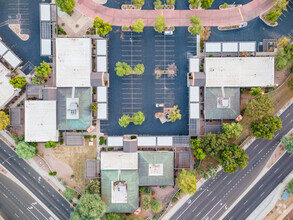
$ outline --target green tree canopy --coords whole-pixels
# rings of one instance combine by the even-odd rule
[[[203,148],[205,152],[209,155],[213,157],[216,157],[220,151],[224,149],[228,144],[228,140],[225,134],[222,133],[217,135],[216,134],[208,133],[203,137]]]
[[[156,19],[155,23],[154,28],[158,33],[162,33],[163,31],[166,27],[165,19],[163,15],[159,15]]]
[[[9,115],[7,115],[4,111],[0,111],[0,131],[6,128],[10,123]]]
[[[36,85],[44,84],[45,82],[45,78],[42,76],[36,75],[31,78],[31,82]]]
[[[227,138],[238,138],[240,136],[243,129],[243,127],[240,123],[236,123],[234,122],[232,123],[223,123],[223,132],[226,134]]]
[[[9,81],[11,85],[15,88],[21,88],[26,85],[26,81],[24,76],[15,76],[17,77],[13,78]]]
[[[268,94],[266,94],[261,96],[260,96],[248,101],[247,107],[245,113],[248,117],[254,120],[259,120],[268,115],[273,111],[273,105],[271,99]]]
[[[117,62],[116,65],[115,70],[117,75],[119,76],[130,75],[132,70],[132,69],[127,63],[123,62]]]
[[[97,34],[100,35],[104,36],[109,33],[112,29],[112,25],[108,22],[104,22],[103,19],[102,19],[98,17],[97,16],[94,20],[93,25],[96,29],[97,27]]]
[[[73,10],[75,6],[75,0],[56,0],[56,4],[60,9],[62,11],[68,14],[70,14]]]
[[[291,38],[287,36],[283,35],[282,37],[278,39],[278,47],[281,48],[286,48],[289,44],[291,42]]]
[[[28,159],[33,158],[36,154],[37,153],[36,148],[31,146],[26,142],[19,142],[17,145],[16,150],[15,150],[17,154],[20,157],[18,158]]]
[[[97,112],[98,108],[98,107],[97,103],[92,103],[91,106],[91,111],[93,112]]]
[[[150,208],[150,206],[151,200],[149,195],[145,195],[143,196],[142,197],[142,205],[144,210],[149,210]]]
[[[257,88],[251,88],[251,90],[249,92],[250,95],[253,96],[261,95],[262,93],[262,91],[260,87],[255,87]]]
[[[144,23],[143,19],[139,19],[135,21],[131,27],[133,31],[139,33],[143,32],[144,27]]]
[[[255,122],[251,123],[251,128],[253,131],[253,135],[257,138],[270,139],[274,136],[274,132],[282,128],[282,123],[281,119],[277,116],[266,116],[259,122]]]
[[[287,187],[291,194],[293,194],[293,179],[288,183]]]
[[[156,199],[155,198],[152,202],[151,200],[151,208],[154,213],[158,213],[162,208],[162,206],[161,202]]]
[[[272,8],[266,16],[265,19],[268,21],[275,22],[277,21],[279,17],[282,13],[280,10],[276,10],[274,7],[273,10]]]
[[[100,192],[100,182],[97,180],[91,180],[89,184],[87,185],[85,189],[85,193],[95,194],[99,194]]]
[[[167,5],[169,5],[174,6],[176,1],[177,0],[166,0]]]
[[[133,5],[137,7],[137,8],[141,8],[144,4],[144,0],[132,0]]]
[[[64,190],[63,194],[67,200],[71,201],[74,197],[75,199],[76,191],[75,190],[69,187],[67,187],[65,191]]]
[[[178,119],[181,120],[181,116],[180,111],[178,108],[178,105],[175,105],[171,111],[168,115],[168,119],[172,122],[174,122]]]
[[[289,153],[293,153],[293,135],[289,135],[291,136],[286,136],[282,137],[282,144],[286,145],[284,147],[284,149]]]
[[[45,147],[46,148],[56,148],[56,142],[51,141],[47,141],[49,142],[46,142]]]
[[[198,0],[189,0],[189,4],[190,2],[191,7],[196,8],[198,8],[200,6],[200,2],[202,1]]]
[[[97,194],[94,194],[84,193],[80,198],[78,203],[74,210],[74,211],[71,215],[71,219],[80,219],[82,220],[97,219],[101,218],[104,214],[106,210],[106,205]]]
[[[161,0],[155,0],[157,1],[153,1],[155,2],[153,3],[155,8],[158,9],[163,9],[162,2]]]
[[[112,213],[106,213],[105,218],[107,220],[123,220],[123,215],[122,214]]]
[[[143,113],[144,112],[139,111],[139,112],[134,113],[132,117],[133,123],[136,125],[140,125],[145,121],[145,117]]]
[[[203,143],[203,139],[202,138],[198,138],[196,139],[192,139],[190,140],[191,148],[194,149],[202,147]]]
[[[180,188],[183,193],[188,194],[194,194],[197,190],[197,185],[196,187],[197,180],[195,176],[195,172],[193,171],[187,171],[184,169],[182,169],[182,170],[178,176],[177,178],[178,184],[178,188]]]
[[[200,21],[200,17],[196,16],[192,15],[194,16],[191,16],[190,21],[191,25],[200,25],[201,19]]]
[[[125,128],[126,127],[127,127],[132,120],[132,118],[128,115],[123,115],[119,120],[119,124],[120,126]]]
[[[277,69],[279,70],[283,70],[287,69],[291,67],[293,63],[293,44],[291,44],[286,47],[278,50],[275,56],[275,64]]]
[[[36,74],[40,76],[47,77],[48,77],[48,76],[51,72],[51,68],[49,64],[44,61],[39,65],[41,66],[35,67]]]
[[[206,9],[210,8],[212,4],[214,1],[215,0],[201,0],[201,8]]]
[[[138,64],[134,67],[133,71],[138,75],[140,75],[144,73],[145,69],[144,65],[142,64]]]
[[[198,160],[202,160],[205,159],[206,155],[206,153],[202,150],[204,149],[198,148],[196,149],[194,149],[194,155]]]
[[[237,145],[233,145],[229,147],[227,147],[221,152],[220,157],[218,160],[223,168],[223,171],[226,172],[232,173],[237,171],[239,166],[242,169],[246,167],[247,161],[249,158],[243,149]]]
[[[201,25],[194,25],[192,26],[188,28],[190,29],[188,29],[191,35],[201,35],[203,30],[203,26]]]

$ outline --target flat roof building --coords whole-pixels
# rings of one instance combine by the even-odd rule
[[[41,142],[54,141],[58,141],[58,137],[56,113],[56,101],[42,101],[44,100],[37,101],[29,100],[25,102],[25,142]]]
[[[91,38],[57,38],[56,41],[56,87],[90,87],[91,85],[92,56]]]
[[[206,87],[255,87],[259,86],[261,87],[274,86],[274,57],[211,57],[206,57],[205,60]]]
[[[0,109],[3,109],[8,102],[12,99],[16,91],[17,93],[18,89],[15,89],[9,82],[9,77],[7,76],[10,72],[1,62],[0,65]]]

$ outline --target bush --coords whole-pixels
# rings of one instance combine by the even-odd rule
[[[63,145],[64,141],[63,137],[61,140],[60,138],[60,145]]]
[[[93,135],[94,140],[96,137],[96,135]]]
[[[139,191],[142,196],[145,192],[146,188],[147,187],[142,186],[139,188]]]
[[[244,88],[240,88],[240,93],[243,94],[245,93],[246,89]]]
[[[130,137],[132,138],[130,139],[136,139],[138,137],[134,135]]]
[[[96,103],[92,103],[91,106],[91,111],[93,112],[97,112],[98,108],[97,104]]]
[[[147,194],[151,195],[152,193],[152,191],[148,186],[145,190],[145,194]]]
[[[168,186],[163,185],[165,186],[160,186],[160,188],[164,189]]]
[[[34,147],[37,147],[38,145],[38,143],[36,142],[29,142],[30,145]]]
[[[49,172],[49,175],[52,176],[56,176],[57,174],[57,172],[55,171],[51,172]]]
[[[146,196],[142,196],[142,205],[144,210],[149,210],[150,209],[150,205],[151,201],[150,196],[144,195]]]
[[[154,213],[158,213],[162,208],[162,206],[161,202],[155,199],[151,202],[151,208]]]
[[[75,199],[76,191],[74,189],[67,187],[69,188],[65,188],[67,189],[63,192],[63,194],[67,200],[71,201],[74,197]]]
[[[56,148],[56,142],[51,141],[47,141],[49,142],[46,142],[45,147],[46,148]]]
[[[250,95],[253,96],[261,95],[262,93],[262,91],[260,87],[256,87],[258,88],[251,88],[251,90],[249,92]]]
[[[10,80],[9,81],[10,84],[15,88],[21,88],[26,85],[26,81],[24,76],[20,77],[21,76],[16,76],[18,77],[13,78]]]
[[[123,215],[122,214],[112,213],[106,213],[105,218],[107,220],[123,220]]]
[[[103,136],[100,136],[99,139],[99,145],[103,145],[105,141]]]

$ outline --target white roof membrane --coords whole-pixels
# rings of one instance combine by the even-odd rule
[[[0,56],[3,56],[6,51],[7,53],[8,49],[5,44],[1,41],[0,42]]]
[[[106,120],[108,117],[108,113],[107,115],[108,110],[107,107],[107,103],[98,103],[97,118],[99,120]]]
[[[9,74],[9,70],[1,63],[0,64],[0,109],[2,109],[13,96],[14,94],[15,89],[14,88],[9,82],[9,77],[8,79],[7,74]]]
[[[41,21],[49,21],[51,20],[50,5],[51,4],[40,4],[40,17]]]
[[[200,98],[200,88],[198,87],[190,86],[189,89],[189,101],[192,102],[199,102]]]
[[[2,57],[14,68],[15,68],[21,64],[22,62],[15,54],[10,51],[9,51]]]
[[[154,136],[149,136],[145,137],[141,136],[138,136],[137,140],[138,139],[137,145],[140,146],[148,147],[152,147],[156,146],[156,137]]]
[[[256,50],[256,42],[240,42],[239,45],[239,51],[242,52],[246,51],[247,52],[255,52]]]
[[[132,153],[114,152],[101,152],[101,170],[134,170],[138,169],[138,153]]]
[[[157,139],[157,146],[173,146],[173,137],[171,136],[158,136]]]
[[[103,87],[97,87],[97,102],[107,102],[107,87],[105,86]]]
[[[51,39],[41,39],[41,55],[52,55],[51,46]]]
[[[200,71],[199,66],[199,58],[189,58],[189,72],[198,72]]]
[[[100,56],[100,55],[105,56],[107,55],[107,40],[105,39],[97,39],[97,55]]]
[[[107,57],[105,56],[97,56],[97,72],[107,72]]]
[[[211,42],[206,42],[205,45],[205,51],[208,52],[221,52],[221,43]]]
[[[230,43],[222,43],[222,51],[225,52],[238,52],[238,43],[236,42],[230,42],[232,43],[228,42]]]
[[[190,119],[199,119],[200,117],[200,107],[199,103],[190,103],[190,109],[189,113],[190,115]]]
[[[123,136],[108,136],[107,141],[108,148],[109,147],[122,147],[123,145]]]

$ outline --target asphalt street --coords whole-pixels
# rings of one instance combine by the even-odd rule
[[[280,117],[283,123],[283,128],[276,132],[274,137],[270,140],[257,139],[245,150],[249,157],[248,163],[245,169],[241,169],[237,172],[233,174],[230,174],[220,171],[215,179],[210,179],[203,184],[201,188],[172,216],[171,220],[186,219],[219,219],[223,214],[246,189],[260,173],[275,149],[280,142],[281,138],[292,129],[293,125],[293,103]]]
[[[16,219],[33,220],[44,219],[49,220],[53,219],[48,212],[43,209],[27,192],[9,178],[2,174],[0,174],[0,215],[5,219]]]
[[[4,142],[0,139],[0,163],[21,182],[45,205],[60,219],[65,220],[70,219],[70,213],[72,209],[70,205],[64,197],[62,196],[27,163],[22,159],[18,158],[17,154]]]
[[[257,207],[283,180],[293,169],[293,154],[286,153],[260,180],[240,201],[228,214],[224,219],[227,220],[246,219]]]

